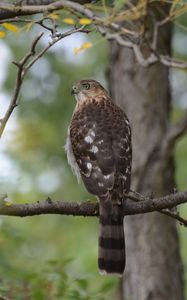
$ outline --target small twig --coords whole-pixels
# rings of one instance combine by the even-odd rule
[[[156,210],[159,212],[166,215],[171,217],[175,219],[180,222],[180,224],[186,227],[187,227],[187,220],[186,220],[179,215],[179,212],[175,211],[177,212],[171,211],[171,210],[167,208],[168,209]],[[141,201],[148,200],[148,201],[152,199],[153,198],[149,198],[142,195],[136,192],[132,191],[131,191],[135,196],[130,195],[132,194],[123,194],[127,197],[133,201],[137,202]]]
[[[187,69],[187,61],[186,61],[175,59],[166,55],[158,55],[159,59],[160,62],[164,65],[168,67],[183,69]]]
[[[142,66],[147,67],[153,64],[158,61],[158,57],[153,53],[151,53],[149,57],[145,59],[139,46],[133,42],[128,40],[128,41],[123,38],[123,37],[116,33],[114,34],[108,33],[102,29],[102,35],[104,35],[107,40],[114,40],[120,45],[124,47],[126,47],[132,49],[134,52],[135,56],[137,60]]]
[[[180,225],[182,225],[186,227],[187,227],[187,220],[186,220],[180,216],[178,212],[172,212],[171,210],[165,209],[160,212],[171,217],[177,220],[178,222],[179,220]]]
[[[57,23],[55,23],[53,19],[47,16],[44,17],[38,20],[29,19],[25,19],[18,17],[7,19],[6,22],[11,23],[32,23],[33,25],[36,24],[40,25],[42,27],[47,30],[51,33],[52,37],[55,37],[57,34]],[[44,22],[47,20],[51,21],[51,22],[53,26],[51,27],[47,25]],[[0,24],[3,24],[5,21],[0,20]]]
[[[28,71],[37,60],[41,57],[54,45],[62,39],[73,34],[79,32],[88,33],[91,31],[84,29],[86,25],[84,25],[78,28],[73,29],[64,33],[58,33],[58,35],[52,39],[52,41],[40,52],[26,65],[25,70],[26,71]]]
[[[185,110],[183,118],[176,124],[173,125],[168,132],[168,138],[170,142],[174,142],[179,138],[185,133],[187,132],[187,110]]]
[[[44,20],[39,20],[41,21],[36,21],[35,24],[37,24],[41,26],[45,29],[51,32],[52,37],[55,37],[57,32],[56,28],[54,27],[56,26],[50,27],[45,24],[44,25]]]
[[[186,110],[183,117],[180,121],[173,125],[170,125],[170,126],[167,132],[164,140],[162,144],[162,156],[165,157],[166,160],[168,156],[169,158],[171,153],[172,152],[176,142],[181,137],[187,132],[187,110]]]

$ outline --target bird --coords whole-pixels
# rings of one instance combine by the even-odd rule
[[[113,102],[107,90],[96,80],[88,79],[90,80],[81,80],[74,83],[72,87],[72,93],[75,97],[76,101],[76,105],[68,131],[65,148],[67,152],[67,160],[76,176],[78,181],[82,180],[88,192],[96,197],[99,201],[99,228],[98,263],[99,270],[101,274],[105,274],[122,276],[124,272],[126,260],[125,253],[125,248],[124,225],[123,226],[124,215],[123,211],[125,198],[124,194],[128,193],[130,189],[132,156],[131,135],[131,129],[129,121],[124,111]]]

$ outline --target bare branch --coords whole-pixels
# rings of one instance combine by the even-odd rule
[[[184,134],[187,132],[187,110],[186,110],[183,117],[178,123],[173,125],[168,132],[168,139],[170,143],[173,143]]]
[[[24,67],[26,63],[30,58],[32,56],[35,54],[35,49],[38,42],[43,35],[43,33],[40,33],[34,40],[31,46],[31,47],[30,51],[26,54],[22,60],[18,62],[14,62],[14,63],[18,68],[18,69],[15,86],[14,90],[13,95],[8,108],[4,116],[1,120],[0,129],[0,137],[2,136],[3,132],[8,121],[13,111],[18,104],[18,99],[24,76],[25,76]]]
[[[185,61],[172,58],[166,55],[158,55],[159,59],[159,60],[163,65],[174,68],[187,69],[187,62]]]
[[[45,33],[40,33],[33,41],[29,51],[28,52],[19,62],[13,62],[18,68],[18,69],[15,86],[12,98],[9,105],[7,110],[4,116],[0,121],[0,138],[1,138],[7,123],[11,115],[14,110],[18,105],[18,101],[20,92],[24,78],[29,69],[35,64],[37,60],[43,56],[51,47],[62,39],[70,35],[75,33],[80,32],[88,33],[89,31],[84,29],[85,26],[81,26],[81,27],[70,30],[64,33],[57,33],[55,37],[52,38],[52,39],[47,46],[42,49],[39,53],[36,53],[36,47],[39,41],[43,35]]]
[[[17,17],[17,16],[30,15],[47,12],[60,9],[64,7],[60,7],[59,9],[59,5],[55,2],[53,7],[53,2],[52,4],[44,5],[33,5],[35,6],[29,5],[17,5],[10,3],[8,3],[0,2],[0,20]],[[61,1],[57,1],[57,3],[59,2]]]
[[[82,26],[68,31],[64,33],[56,33],[56,35],[48,45],[40,52],[26,65],[25,70],[27,72],[37,60],[43,56],[51,47],[64,38],[78,32],[88,33],[91,31],[84,29],[85,25]]]
[[[84,202],[80,203],[73,202],[53,201],[49,198],[47,200],[35,203],[29,204],[12,204],[7,207],[5,200],[1,200],[0,207],[0,215],[15,216],[23,217],[44,214],[59,214],[63,215],[84,216],[99,216],[99,207],[97,202],[89,201]],[[187,202],[187,191],[184,191],[165,196],[164,197],[154,198],[153,199],[142,196],[145,200],[139,201],[139,197],[137,197],[137,202],[133,202],[133,201],[129,199],[125,199],[124,208],[124,215],[132,215],[152,212],[155,211],[159,211],[163,209],[169,209],[183,203]],[[186,226],[187,221],[176,215],[175,219],[179,220],[181,222]],[[174,217],[174,213],[164,211],[163,213]],[[132,197],[136,199],[136,196]]]
[[[94,14],[93,15],[92,11],[80,4],[76,1],[76,2],[65,0],[49,2],[49,4],[46,4],[47,2],[43,4],[42,0],[38,0],[34,5],[15,5],[11,3],[8,3],[0,2],[0,20],[4,19],[11,18],[18,16],[32,15],[35,14],[44,13],[48,13],[52,12],[56,10],[64,9],[72,9],[79,12],[79,13],[84,14],[91,18],[92,18]]]
[[[55,2],[53,1],[55,0],[19,0],[15,2],[17,6],[18,5],[47,5]],[[94,0],[76,0],[76,2],[83,4],[89,3],[93,1]]]
[[[180,121],[173,125],[171,125],[167,132],[164,140],[162,144],[162,154],[164,158],[165,159],[170,156],[171,152],[172,152],[176,142],[179,138],[187,132],[187,110],[186,110],[183,117]]]
[[[174,211],[173,208],[168,208],[160,210],[157,210],[157,211],[170,217],[175,219],[180,222],[180,225],[187,227],[187,220],[186,220],[179,215],[179,212],[178,212],[176,207],[174,205]],[[136,202],[147,200],[149,200],[149,198],[144,198],[146,197],[136,192],[132,191],[131,190],[130,194],[126,194],[127,198],[132,200]],[[131,194],[132,192],[132,196]]]
[[[137,60],[142,66],[147,67],[153,64],[159,60],[157,56],[153,53],[151,53],[149,57],[145,59],[143,56],[143,55],[139,46],[133,42],[128,40],[125,40],[123,37],[116,33],[114,34],[108,33],[104,30],[102,28],[102,33],[106,38],[108,40],[114,40],[120,45],[124,47],[126,47],[132,49],[134,52],[135,56]]]
[[[175,211],[177,212],[170,211],[172,210],[165,209],[161,211],[161,213],[167,215],[172,218],[176,219],[180,224],[181,225],[185,226],[186,228],[187,226],[187,220],[186,220],[179,215],[179,212]]]

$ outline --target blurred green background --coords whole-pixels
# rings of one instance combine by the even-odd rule
[[[81,34],[76,34],[63,40],[34,65],[26,78],[22,89],[20,103],[13,115],[3,135],[0,146],[0,186],[1,196],[5,193],[16,203],[39,201],[45,200],[49,195],[53,200],[74,201],[81,201],[93,199],[85,190],[83,185],[78,185],[67,163],[64,148],[67,130],[75,104],[75,100],[70,94],[72,82],[78,79],[89,78],[94,78],[101,82],[107,87],[106,77],[108,61],[108,45],[105,40],[95,33],[87,35]],[[24,218],[8,217],[0,217],[0,294],[5,295],[11,299],[53,300],[58,299],[71,300],[88,299],[113,299],[117,299],[118,279],[111,277],[103,277],[99,275],[97,267],[97,254],[98,222],[96,218],[71,217],[51,215]],[[11,64],[12,60],[18,60],[23,56],[39,29],[36,26],[29,32],[22,31],[18,34],[8,32],[5,39],[0,40],[0,66],[1,70],[0,81],[1,86],[0,101],[0,117],[2,116],[10,100],[16,73],[16,67]],[[174,121],[180,118],[187,103],[187,73],[183,71],[173,69],[171,73],[171,81],[174,109],[172,115]],[[179,141],[175,151],[176,167],[176,180],[180,190],[187,188],[187,136]],[[173,43],[174,56],[186,58],[187,54],[187,36],[185,31],[176,25],[174,32]],[[187,233],[185,228],[179,226],[182,252],[186,278],[187,280]],[[93,47],[76,55],[73,54],[73,49],[82,45],[87,40],[92,43]],[[181,208],[181,214],[187,217],[187,210],[185,204]],[[41,44],[46,45],[48,38],[47,32]],[[68,29],[64,26],[61,30]],[[181,20],[181,25],[185,22]]]

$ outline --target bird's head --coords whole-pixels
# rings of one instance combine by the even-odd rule
[[[86,100],[90,98],[94,98],[100,95],[108,96],[108,93],[100,83],[94,80],[82,80],[74,83],[72,87],[72,94],[75,95],[76,100],[78,101],[82,101]]]

